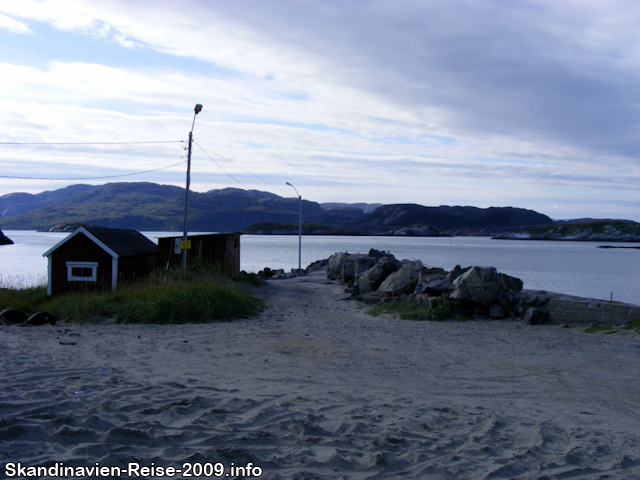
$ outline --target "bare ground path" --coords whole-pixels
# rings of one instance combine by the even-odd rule
[[[262,478],[329,479],[401,478],[620,479],[640,478],[640,338],[591,334],[550,326],[526,326],[514,321],[414,322],[369,316],[356,302],[344,300],[343,287],[319,274],[272,282],[254,291],[267,305],[261,316],[229,322],[198,325],[98,325],[0,329],[0,466],[8,462],[87,464],[117,465],[132,461],[148,464],[180,466],[184,462],[254,463],[264,469]],[[71,339],[76,345],[60,344]]]

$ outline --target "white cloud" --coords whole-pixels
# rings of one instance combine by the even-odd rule
[[[27,34],[32,33],[30,28],[24,23],[2,14],[0,14],[0,29],[5,29],[13,33],[22,34]]]
[[[94,62],[50,54],[43,68],[8,62],[0,66],[0,127],[7,138],[69,139],[186,138],[195,102],[205,104],[196,124],[196,138],[206,150],[228,156],[254,173],[270,178],[279,174],[323,200],[491,204],[508,203],[529,208],[563,206],[558,200],[569,193],[585,202],[585,211],[618,204],[626,216],[637,216],[638,197],[634,189],[640,179],[639,111],[640,45],[637,35],[640,7],[632,1],[584,2],[430,2],[405,0],[366,2],[253,1],[249,2],[83,0],[27,0],[0,4],[0,11],[35,32],[40,22],[114,47],[120,46],[146,60],[137,65],[123,62],[116,56],[97,55]],[[95,166],[144,170],[144,150],[122,156],[94,149],[70,159],[56,153],[55,161]],[[195,179],[193,185],[217,186],[219,169],[205,157],[199,168],[212,183]],[[0,151],[0,161],[7,162],[13,154]],[[14,190],[0,181],[0,194]],[[269,185],[251,183],[253,188],[272,189]],[[247,175],[231,165],[232,174]],[[156,163],[156,150],[146,160]],[[43,160],[34,152],[30,162]]]

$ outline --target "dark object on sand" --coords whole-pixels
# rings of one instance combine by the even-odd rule
[[[34,314],[27,319],[25,323],[32,325],[47,325],[45,324],[55,325],[57,320],[53,315],[45,311],[41,311]]]
[[[15,324],[24,323],[28,318],[26,314],[20,311],[13,309],[4,309],[0,314],[0,324],[5,325],[11,325]]]

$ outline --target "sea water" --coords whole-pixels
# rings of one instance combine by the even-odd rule
[[[631,303],[640,305],[640,250],[627,248],[596,248],[601,245],[620,247],[640,246],[636,243],[494,240],[487,237],[362,237],[337,236],[302,236],[302,267],[338,252],[367,253],[372,248],[391,252],[398,259],[420,259],[424,265],[449,270],[455,266],[494,266],[499,271],[522,279],[525,288],[551,291],[580,296]],[[7,286],[27,287],[36,284],[47,284],[47,260],[41,255],[66,237],[68,233],[24,231],[4,231],[6,235],[14,241],[14,245],[0,246],[0,287]],[[290,270],[298,267],[298,236],[242,235],[241,240],[241,268],[250,272],[257,272],[266,267]],[[153,241],[166,236],[181,236],[180,232],[142,232]]]

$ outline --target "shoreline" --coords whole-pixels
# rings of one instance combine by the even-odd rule
[[[267,305],[260,316],[222,323],[173,325],[64,325],[29,328],[0,327],[1,364],[0,405],[3,444],[0,467],[9,462],[37,465],[63,462],[67,465],[123,465],[129,462],[179,467],[186,461],[261,466],[264,478],[334,478],[357,479],[399,476],[406,478],[487,478],[500,475],[525,479],[553,475],[622,479],[640,475],[640,388],[634,380],[640,367],[640,338],[636,336],[589,335],[551,325],[527,326],[512,320],[456,322],[416,322],[369,316],[356,302],[345,301],[344,285],[327,279],[322,272],[287,280],[269,281],[265,287],[252,289]]]

